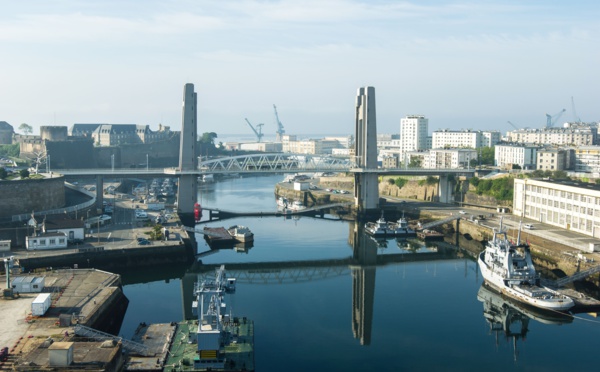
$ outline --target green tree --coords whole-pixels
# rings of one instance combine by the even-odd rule
[[[494,165],[495,157],[495,149],[492,145],[492,147],[484,147],[480,148],[480,154],[481,164],[484,165]]]
[[[407,179],[401,177],[397,177],[395,180],[395,184],[398,188],[402,188],[408,181]]]
[[[25,123],[23,123],[17,128],[25,134],[30,134],[33,132],[33,128],[29,125]]]
[[[16,144],[6,145],[0,145],[0,156],[5,157],[19,157],[20,153],[20,145],[21,144],[17,143]]]
[[[473,177],[468,180],[470,184],[474,186],[475,187],[477,187],[479,183],[479,180],[481,180],[477,177]]]
[[[21,179],[25,179],[29,177],[30,176],[30,172],[26,169],[21,169],[19,172],[20,177]]]
[[[8,175],[8,173],[4,167],[1,167],[0,170],[0,179],[5,179]]]
[[[421,166],[421,158],[417,157],[412,157],[408,165],[409,168],[420,168]]]

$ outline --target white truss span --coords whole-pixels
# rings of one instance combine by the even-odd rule
[[[199,162],[199,170],[206,173],[210,173],[253,172],[278,172],[287,171],[291,172],[306,171],[348,171],[352,168],[357,167],[355,163],[346,158],[327,156],[318,156],[302,154],[289,154],[276,153],[268,154],[243,155],[232,157],[213,159]]]

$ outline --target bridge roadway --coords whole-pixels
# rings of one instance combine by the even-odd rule
[[[327,209],[347,207],[353,205],[353,202],[338,203],[323,205],[319,205],[298,210],[287,209],[272,211],[259,211],[241,212],[227,211],[215,208],[203,208],[203,211],[209,211],[209,220],[196,223],[198,224],[206,223],[212,221],[238,217],[251,217],[284,216],[297,215],[310,216],[314,217],[319,216],[324,219],[339,220],[339,218],[326,218],[322,212]],[[203,232],[187,226],[182,226],[182,229],[192,232],[203,233]]]

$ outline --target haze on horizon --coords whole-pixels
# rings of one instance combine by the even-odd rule
[[[22,122],[31,125],[38,134],[40,125],[71,125],[75,123],[149,124],[153,130],[161,123],[179,131],[183,84],[193,83],[198,94],[198,132],[252,133],[244,118],[255,124],[264,123],[263,134],[275,134],[274,103],[287,134],[353,133],[354,103],[357,87],[369,85],[376,88],[378,133],[398,133],[400,118],[410,114],[422,114],[429,118],[430,128],[511,130],[508,120],[522,127],[543,128],[546,116],[567,108],[559,123],[574,119],[570,98],[574,97],[577,115],[584,121],[600,121],[598,99],[600,52],[600,5],[595,1],[464,1],[320,0],[158,1],[21,1],[0,0],[0,47],[3,57],[0,72],[0,119],[11,123],[16,131]]]

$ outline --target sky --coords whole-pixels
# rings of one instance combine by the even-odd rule
[[[492,1],[294,0],[184,0],[22,1],[0,0],[0,121],[8,121],[18,133],[20,123],[28,123],[37,134],[41,125],[71,126],[76,123],[147,124],[156,131],[160,122],[178,131],[181,127],[183,85],[193,83],[198,96],[198,133],[213,132],[218,134],[253,133],[244,118],[255,125],[263,123],[262,132],[268,137],[277,131],[273,104],[276,108],[287,135],[353,134],[356,91],[361,86],[375,86],[378,133],[399,133],[400,119],[407,115],[425,115],[429,120],[429,130],[450,129],[513,130],[508,121],[519,127],[542,128],[546,123],[546,114],[554,115],[566,109],[555,125],[578,118],[584,121],[600,121],[598,93],[600,86],[600,3],[596,0]]]

